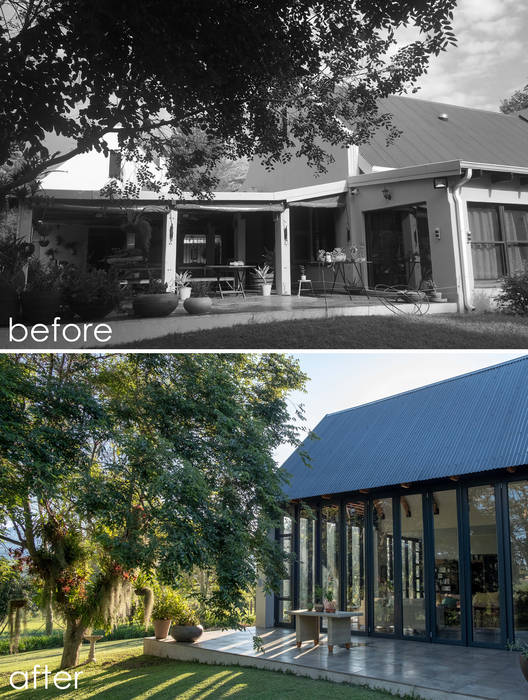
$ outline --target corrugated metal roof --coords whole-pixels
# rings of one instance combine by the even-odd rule
[[[301,498],[479,472],[499,468],[528,464],[528,355],[521,358],[433,384],[347,410],[327,415],[314,430],[319,440],[306,440],[301,447],[311,455],[312,467],[306,467],[296,450],[281,467],[291,475],[290,484],[284,489],[287,498]]]
[[[403,132],[390,146],[386,146],[386,131],[381,129],[369,143],[359,147],[362,155],[371,165],[389,167],[403,167],[458,159],[473,162],[528,167],[528,124],[517,113],[508,115],[497,112],[470,108],[400,96],[393,96],[379,101],[380,111],[393,114],[393,124]],[[447,114],[448,120],[439,119],[441,114]]]

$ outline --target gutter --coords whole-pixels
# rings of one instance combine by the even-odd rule
[[[462,292],[464,308],[469,311],[474,311],[475,308],[472,303],[471,297],[472,293],[469,287],[468,258],[468,249],[466,235],[469,239],[469,232],[464,231],[464,223],[465,219],[461,194],[462,187],[472,179],[473,169],[468,167],[465,173],[462,177],[452,188],[452,193],[455,206],[455,210],[457,229],[457,238],[459,251],[460,265],[462,280]]]

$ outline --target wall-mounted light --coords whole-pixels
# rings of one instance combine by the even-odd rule
[[[433,181],[433,185],[434,189],[447,189],[448,185],[448,181],[447,177],[435,177]]]
[[[286,225],[283,230],[284,243],[287,243],[288,241],[288,228]]]
[[[391,191],[387,188],[382,189],[382,193],[384,197],[386,200],[390,200],[392,199],[392,195]]]
[[[359,193],[359,189],[357,188],[351,188],[350,190],[350,194],[353,196],[358,195]]]
[[[171,223],[169,229],[169,243],[172,244],[174,239],[174,228],[172,222]]]

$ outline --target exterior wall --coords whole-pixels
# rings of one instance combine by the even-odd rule
[[[528,207],[528,191],[525,187],[521,187],[519,179],[515,178],[512,182],[492,183],[489,176],[472,179],[462,189],[462,200],[466,209],[466,218],[467,220],[467,203],[499,204],[507,204]],[[494,307],[494,298],[500,290],[500,281],[488,284],[479,281],[473,282],[473,270],[471,254],[471,250],[469,250],[470,281],[473,288],[473,302],[477,308],[489,306]]]
[[[394,208],[400,206],[425,202],[427,209],[433,278],[437,286],[450,301],[459,301],[461,295],[458,259],[453,233],[456,229],[453,207],[449,201],[445,189],[434,190],[431,179],[391,183],[389,184],[361,185],[356,194],[351,195],[350,214],[351,239],[352,245],[366,247],[365,213],[369,211]],[[381,193],[385,187],[389,190],[392,198],[388,201]],[[366,263],[363,270],[364,279],[368,279]]]
[[[291,570],[291,591],[289,600],[283,603],[283,609],[306,607],[300,600],[301,578],[302,574],[300,560],[306,565],[306,553],[301,555],[302,539],[299,529],[299,516],[304,505],[308,506],[316,518],[315,584],[325,586],[323,564],[323,510],[334,507],[338,510],[338,526],[333,542],[338,552],[336,603],[340,610],[361,608],[367,620],[363,628],[353,628],[354,633],[447,643],[504,648],[508,641],[528,639],[528,596],[526,592],[526,535],[524,530],[526,494],[528,490],[528,466],[462,476],[455,483],[446,479],[410,485],[408,489],[396,486],[373,490],[366,494],[356,492],[339,496],[308,499],[301,506],[291,504],[289,508],[294,524],[287,528],[296,557]],[[365,534],[365,605],[350,604],[347,573],[351,550],[346,549],[346,516],[349,506],[360,512]],[[376,560],[376,513],[378,525],[385,522],[393,542],[391,562],[393,632],[380,631],[378,615],[375,610],[380,581],[379,566],[385,559]],[[422,544],[421,569],[417,577],[420,581],[421,595],[404,593],[408,572],[403,564],[405,546],[406,556],[418,522],[418,538]],[[453,608],[452,600],[458,601],[458,635],[453,635],[445,610]],[[292,620],[275,618],[275,624],[291,626]],[[261,599],[260,606],[267,604],[271,610],[272,602]],[[417,507],[416,497],[423,501],[423,509]],[[415,614],[420,613],[420,625]]]

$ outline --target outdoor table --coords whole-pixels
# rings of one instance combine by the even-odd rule
[[[222,299],[224,294],[241,294],[245,299],[244,283],[246,271],[254,269],[254,265],[232,265],[226,264],[224,265],[206,265],[182,267],[182,269],[188,270],[192,273],[193,270],[204,270],[202,271],[212,270],[217,282]],[[226,289],[222,289],[222,282],[227,282],[221,278],[226,276],[225,271],[232,273],[233,279],[233,285]],[[198,276],[195,281],[201,281]]]
[[[296,624],[296,644],[299,649],[303,641],[313,640],[315,645],[319,644],[319,637],[320,621],[322,617],[326,617],[328,622],[327,639],[328,651],[332,654],[334,645],[343,643],[348,650],[351,645],[350,639],[351,631],[351,618],[361,616],[362,612],[350,611],[337,611],[333,613],[322,611],[323,612],[302,610],[296,610],[286,611],[290,615],[294,615],[297,617]]]
[[[320,272],[320,280],[323,288],[323,292],[326,296],[326,285],[324,273],[324,269],[328,268],[332,270],[333,274],[332,284],[330,294],[333,294],[338,278],[341,277],[343,286],[350,299],[352,299],[351,288],[346,277],[346,265],[351,265],[359,280],[360,284],[359,289],[368,296],[368,289],[365,285],[361,269],[361,264],[355,260],[346,261],[340,260],[331,262],[318,261]]]

